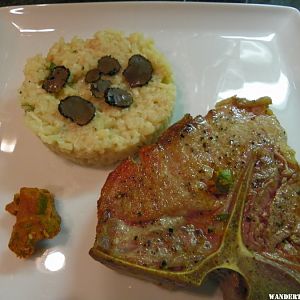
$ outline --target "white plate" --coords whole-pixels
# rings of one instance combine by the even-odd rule
[[[184,300],[201,299],[220,299],[220,290],[207,286],[197,291],[169,291],[148,283],[112,271],[89,257],[88,252],[94,241],[96,222],[96,202],[108,171],[80,167],[66,161],[47,150],[24,124],[23,115],[18,102],[18,89],[23,79],[22,70],[27,58],[41,52],[45,54],[48,48],[61,36],[69,39],[75,35],[86,38],[91,36],[95,31],[108,28],[120,29],[128,33],[138,31],[154,38],[159,49],[163,51],[173,66],[178,90],[178,96],[174,120],[179,119],[184,113],[203,114],[219,99],[235,94],[253,99],[267,94],[273,98],[275,112],[288,133],[289,143],[297,152],[297,158],[300,159],[299,119],[300,105],[300,65],[299,61],[300,45],[300,20],[298,11],[290,8],[247,5],[232,5],[189,3],[98,3],[92,4],[44,5],[0,8],[0,220],[0,299],[62,300],[93,299],[113,300],[140,299],[146,300],[161,299]],[[7,245],[15,219],[3,210],[20,186],[34,186],[48,188],[56,195],[58,208],[63,220],[62,232],[53,240],[46,243],[48,250],[32,259],[21,260],[8,250]]]

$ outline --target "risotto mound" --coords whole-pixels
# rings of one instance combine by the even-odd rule
[[[25,112],[25,121],[46,146],[58,154],[79,164],[99,166],[112,164],[134,153],[143,145],[153,142],[156,138],[167,126],[173,110],[176,95],[171,69],[164,56],[155,48],[153,40],[146,38],[141,33],[136,33],[126,36],[120,32],[107,30],[95,33],[93,37],[85,40],[75,37],[68,43],[62,38],[51,47],[46,57],[38,55],[28,60],[24,70],[25,79],[20,90],[22,108]],[[91,91],[91,86],[86,79],[87,72],[96,68],[100,58],[107,56],[113,57],[119,62],[121,69],[116,75],[101,75],[101,80],[110,80],[112,88],[122,89],[131,94],[133,103],[128,107],[117,107],[94,95]],[[95,108],[94,118],[82,127],[60,113],[58,106],[62,100],[71,96],[78,96],[92,103]],[[126,80],[124,72],[132,55],[141,55],[152,64],[153,70],[151,79],[143,86],[132,87]],[[53,93],[47,91],[43,86],[50,73],[53,66],[63,66],[69,70],[69,76],[66,83],[60,90]]]

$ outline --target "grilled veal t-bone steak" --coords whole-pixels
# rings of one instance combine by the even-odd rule
[[[188,115],[168,129],[160,138],[156,144],[142,148],[138,160],[128,159],[123,162],[109,176],[102,190],[98,205],[98,217],[97,234],[94,246],[90,251],[92,257],[111,267],[123,270],[144,277],[181,284],[199,285],[209,272],[222,269],[221,274],[237,272],[243,277],[243,291],[239,285],[234,286],[235,297],[253,299],[268,299],[268,293],[285,292],[300,292],[300,177],[299,166],[294,156],[294,151],[288,146],[285,132],[270,109],[271,99],[266,97],[253,101],[233,97],[218,103],[205,117],[200,116],[193,118]],[[226,298],[232,299],[232,294]]]

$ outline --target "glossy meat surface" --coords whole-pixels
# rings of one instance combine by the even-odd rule
[[[97,235],[94,248],[108,254],[141,266],[172,271],[190,270],[220,247],[224,233],[232,208],[232,197],[233,188],[249,158],[251,153],[255,153],[255,164],[244,212],[242,226],[242,239],[247,248],[260,253],[274,260],[291,262],[299,264],[300,192],[299,167],[294,157],[294,153],[287,145],[286,133],[268,107],[271,102],[269,98],[262,98],[255,101],[248,101],[234,97],[218,103],[205,117],[200,116],[193,118],[188,114],[164,133],[156,144],[142,148],[138,160],[128,159],[123,162],[109,176],[102,190],[98,205],[98,216]]]

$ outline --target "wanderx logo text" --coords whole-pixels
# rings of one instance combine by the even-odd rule
[[[269,294],[269,299],[275,299],[273,300],[280,299],[300,299],[300,294]]]

